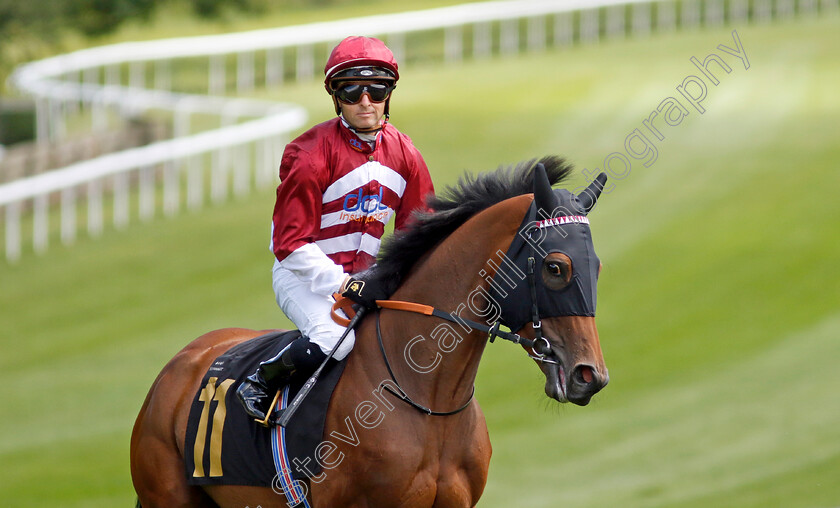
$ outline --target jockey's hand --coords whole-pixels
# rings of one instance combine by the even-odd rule
[[[389,298],[383,288],[369,280],[365,280],[351,275],[348,275],[341,287],[340,291],[342,295],[367,308],[376,308],[375,300],[383,300]]]

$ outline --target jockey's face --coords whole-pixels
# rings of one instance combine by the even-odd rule
[[[342,115],[349,124],[358,131],[363,132],[378,129],[383,121],[386,101],[376,102],[372,101],[369,93],[365,92],[357,103],[353,104],[348,104],[342,101],[338,101],[341,109]],[[366,81],[353,81],[346,84],[357,84],[362,85],[370,83]]]

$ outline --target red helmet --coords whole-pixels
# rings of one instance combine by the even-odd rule
[[[381,40],[370,37],[352,36],[346,38],[337,45],[332,51],[325,66],[325,86],[328,92],[332,92],[331,81],[342,78],[350,79],[368,78],[372,75],[349,72],[350,68],[369,68],[376,71],[375,79],[387,79],[395,82],[399,79],[398,66],[392,52]]]
[[[392,82],[394,87],[399,78],[398,65],[391,50],[379,39],[370,37],[353,36],[343,39],[332,51],[325,66],[325,88],[329,94],[333,95],[335,82],[353,80],[382,80]],[[341,113],[337,99],[333,96],[336,114]],[[388,114],[390,97],[386,100],[385,113]]]

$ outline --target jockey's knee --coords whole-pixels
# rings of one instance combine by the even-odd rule
[[[309,334],[309,339],[311,343],[318,345],[325,354],[327,354],[334,349],[345,329],[338,327],[328,327],[314,327]],[[333,356],[337,360],[343,360],[349,353],[352,349],[355,339],[354,332],[350,331],[348,335],[338,347]]]

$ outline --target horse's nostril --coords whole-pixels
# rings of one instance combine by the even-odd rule
[[[588,385],[592,383],[595,377],[593,370],[590,366],[586,365],[579,365],[575,370],[575,380],[581,384]]]

